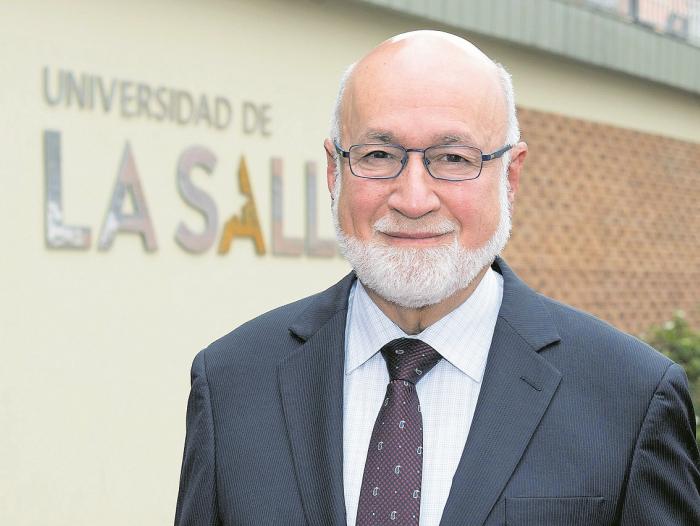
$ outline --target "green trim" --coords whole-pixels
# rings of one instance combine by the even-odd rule
[[[352,0],[358,3],[380,7],[453,27],[458,30],[496,38],[656,82],[700,95],[700,67],[690,67],[691,64],[700,64],[700,48],[666,35],[658,34],[646,28],[598,11],[550,0]]]

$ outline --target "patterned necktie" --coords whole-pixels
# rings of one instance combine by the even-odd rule
[[[374,426],[364,470],[356,522],[356,526],[407,525],[418,525],[419,521],[423,449],[422,417],[415,384],[433,367],[437,364],[441,357],[431,346],[417,339],[399,338],[388,343],[380,350],[386,361],[390,377],[385,398]]]

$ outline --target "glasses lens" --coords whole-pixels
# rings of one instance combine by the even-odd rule
[[[482,161],[482,154],[480,150],[474,147],[462,146],[436,146],[428,149],[425,153],[430,172],[434,177],[453,180],[463,180],[477,178],[480,172]]]
[[[394,146],[379,144],[362,144],[352,146],[349,151],[349,157],[350,167],[353,173],[359,177],[372,178],[390,178],[396,176],[402,168],[402,161],[405,153],[403,149]]]

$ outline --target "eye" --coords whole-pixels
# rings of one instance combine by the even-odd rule
[[[453,164],[472,165],[475,161],[471,158],[457,153],[451,152],[453,153],[444,153],[436,157],[433,161],[438,163],[445,164]]]
[[[430,162],[444,166],[453,168],[458,167],[472,167],[478,165],[479,160],[473,152],[465,148],[464,151],[452,149],[446,151],[444,150],[439,150],[432,152],[434,154],[430,156]]]
[[[377,149],[368,152],[362,156],[366,159],[374,159],[378,160],[393,159],[394,155],[390,152],[381,149]]]
[[[460,155],[452,153],[447,153],[449,154],[444,154],[442,159],[444,162],[451,163],[463,163],[467,162],[467,163],[471,162],[470,160],[465,158]]]

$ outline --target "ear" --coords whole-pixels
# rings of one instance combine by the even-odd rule
[[[326,153],[327,167],[327,183],[328,189],[332,199],[336,182],[336,163],[340,161],[334,153],[335,151],[335,147],[332,141],[327,138],[324,142],[324,148]]]
[[[520,177],[524,161],[528,152],[528,148],[526,143],[521,141],[511,149],[511,157],[507,175],[510,189],[508,195],[508,200],[512,208],[515,200],[515,196],[519,188]]]

